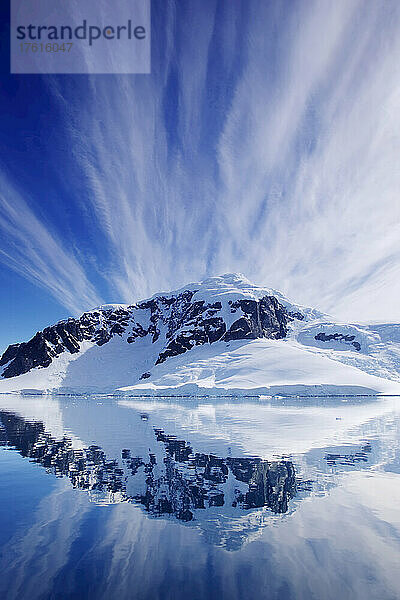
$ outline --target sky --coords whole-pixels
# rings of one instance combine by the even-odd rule
[[[152,66],[150,75],[9,75],[9,16],[2,6],[0,98],[0,348],[28,338],[46,325],[106,302],[131,302],[224,272],[241,272],[254,283],[276,288],[296,302],[315,307],[346,321],[400,321],[400,3],[396,0],[152,0]]]

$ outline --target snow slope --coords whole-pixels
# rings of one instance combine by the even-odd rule
[[[400,383],[368,374],[355,367],[338,363],[322,353],[314,353],[296,343],[283,340],[267,340],[261,339],[249,342],[235,341],[228,344],[218,343],[193,349],[189,354],[170,358],[168,362],[157,366],[153,369],[151,379],[139,382],[134,385],[120,388],[121,391],[132,395],[276,395],[319,395],[342,394],[400,394]]]

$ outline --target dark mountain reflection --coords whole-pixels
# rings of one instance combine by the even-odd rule
[[[369,454],[371,453],[372,449],[370,442],[366,442],[359,451],[351,453],[342,454],[330,453],[325,456],[325,459],[330,466],[336,466],[340,465],[345,466],[353,466],[358,463],[364,463],[368,462]]]
[[[165,453],[163,460],[165,471],[161,476],[157,476],[155,471],[156,463],[153,454],[147,464],[141,463],[147,474],[145,495],[134,496],[135,500],[143,504],[148,512],[155,515],[174,514],[179,520],[190,521],[194,518],[193,510],[214,507],[222,507],[228,504],[233,508],[244,509],[267,507],[274,513],[285,513],[288,509],[288,501],[296,495],[296,482],[293,462],[287,461],[266,462],[258,458],[221,458],[211,454],[195,453],[186,442],[167,435],[161,430],[155,429],[157,441],[164,443]],[[130,458],[126,453],[125,458],[127,465],[132,467],[132,473],[136,473],[139,465],[137,458]],[[234,486],[230,485],[228,491],[223,490],[231,478]],[[245,490],[239,483],[245,484]]]
[[[73,448],[72,440],[67,437],[57,440],[46,432],[43,423],[28,421],[10,412],[0,412],[0,445],[9,445],[15,447],[21,455],[38,463],[57,476],[67,476],[75,488],[89,491],[93,500],[102,503],[131,502],[140,504],[149,515],[157,517],[171,515],[182,521],[188,522],[198,518],[200,513],[210,511],[216,507],[233,517],[251,509],[266,507],[273,513],[285,513],[288,509],[288,503],[296,494],[296,477],[293,463],[287,460],[267,461],[256,458],[221,458],[212,454],[194,453],[190,445],[158,429],[154,430],[158,451],[145,457],[132,456],[131,449],[122,449],[120,460],[110,460],[99,446],[92,445],[81,449]]]

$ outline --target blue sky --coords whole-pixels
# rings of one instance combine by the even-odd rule
[[[106,302],[129,302],[215,274],[239,270],[255,283],[273,286],[298,302],[314,306],[347,320],[400,320],[400,163],[400,60],[400,3],[396,0],[275,1],[259,0],[152,0],[152,75],[50,75],[9,75],[8,14],[3,13],[0,94],[0,348],[31,336],[36,330],[59,319]]]

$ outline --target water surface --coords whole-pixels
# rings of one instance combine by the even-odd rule
[[[263,401],[244,399],[160,399],[0,396],[0,597],[10,599],[114,599],[254,599],[400,599],[400,421],[399,398],[336,398]]]

